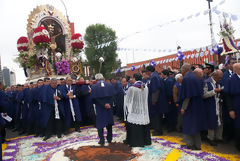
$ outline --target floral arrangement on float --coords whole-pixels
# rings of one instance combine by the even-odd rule
[[[219,34],[222,40],[223,48],[224,49],[220,49],[221,51],[221,55],[230,55],[239,53],[237,45],[234,42],[234,33],[235,31],[232,26],[231,19],[230,20],[228,24],[226,18],[223,14],[223,21],[220,25],[220,30]]]
[[[17,42],[17,49],[19,53],[18,57],[15,60],[15,62],[19,62],[20,66],[24,68],[25,70],[25,68],[29,68],[33,67],[36,62],[36,61],[33,55],[29,55],[28,40],[28,38],[23,36],[19,38]]]
[[[35,28],[33,33],[32,40],[34,44],[33,53],[32,51],[30,55],[29,48],[29,43],[28,38],[23,36],[18,39],[17,44],[17,48],[19,52],[19,56],[15,59],[20,65],[22,67],[25,69],[31,69],[34,67],[35,71],[39,69],[44,70],[46,70],[46,74],[50,76],[55,74],[56,75],[65,75],[70,73],[74,73],[76,74],[80,72],[81,72],[81,63],[80,54],[84,48],[84,44],[83,40],[82,35],[77,33],[73,35],[72,36],[71,43],[71,47],[72,55],[70,59],[65,57],[67,56],[62,53],[58,52],[53,54],[53,50],[51,54],[49,51],[50,47],[51,48],[50,44],[51,40],[51,37],[49,33],[45,27],[41,26]]]
[[[50,38],[49,33],[46,29],[45,27],[41,26],[37,27],[34,31],[33,37],[33,41],[35,45],[36,48],[39,49],[44,48],[48,48],[49,46]]]
[[[70,68],[69,63],[67,60],[62,60],[60,61],[55,63],[56,71],[57,69],[57,74],[62,75],[69,74],[70,72],[69,66]]]
[[[82,50],[84,46],[84,44],[83,39],[81,34],[77,33],[73,35],[72,35],[71,39],[71,43],[72,49],[73,54],[79,54]]]

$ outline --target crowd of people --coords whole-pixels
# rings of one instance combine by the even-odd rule
[[[78,81],[72,80],[69,76],[65,79],[45,78],[38,81],[10,87],[0,91],[0,109],[2,113],[0,121],[1,125],[1,138],[3,143],[5,139],[5,127],[19,132],[19,135],[26,134],[32,134],[36,137],[43,137],[44,141],[48,140],[52,135],[56,134],[58,138],[69,133],[70,128],[74,128],[76,132],[80,132],[80,126],[94,124],[98,131],[100,145],[105,145],[104,132],[105,126],[107,130],[107,142],[112,143],[112,126],[114,123],[114,114],[118,117],[119,121],[125,122],[127,134],[124,143],[134,147],[142,147],[147,145],[151,145],[151,139],[150,130],[153,130],[152,135],[156,136],[175,131],[182,132],[186,137],[186,144],[182,147],[194,150],[201,150],[201,140],[205,139],[211,146],[215,146],[220,143],[228,143],[231,139],[235,138],[236,148],[240,151],[240,65],[234,58],[228,60],[226,68],[216,68],[213,64],[197,65],[183,64],[180,70],[164,69],[159,73],[155,71],[155,67],[150,65],[139,73],[135,73],[132,77],[128,77],[105,79],[102,74],[96,74],[94,80],[86,81],[81,77]],[[2,118],[8,116],[12,117],[12,121],[8,122]]]

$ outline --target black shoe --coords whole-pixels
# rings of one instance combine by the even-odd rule
[[[208,143],[212,146],[217,146],[217,143],[213,140],[208,140]]]
[[[126,138],[125,140],[123,140],[124,145],[125,144],[128,144],[128,142]]]
[[[75,131],[80,133],[82,131],[79,129],[75,129]]]
[[[98,143],[99,145],[104,146],[105,143],[104,140],[100,140]]]
[[[44,134],[41,134],[38,136],[43,137],[44,137]]]
[[[33,135],[33,132],[28,132],[27,135]]]
[[[23,131],[18,134],[21,135],[25,134],[25,131]]]
[[[16,128],[11,131],[14,132],[15,132],[19,130],[19,129]]]
[[[193,147],[195,148],[191,150],[201,150],[201,148],[199,148],[195,146]]]
[[[57,137],[60,138],[61,138],[61,134],[58,134]]]
[[[225,143],[224,142],[224,140],[216,140],[216,143],[219,144]]]
[[[190,149],[191,150],[195,150],[196,147],[195,146],[187,145],[181,145],[181,148]]]
[[[5,143],[7,141],[4,139],[2,139],[2,143]]]
[[[63,133],[64,135],[68,135],[68,131],[64,131]]]
[[[107,139],[107,140],[109,144],[112,143],[112,139]]]
[[[169,132],[173,132],[177,130],[176,129],[175,127],[169,127],[167,131]]]
[[[44,141],[48,140],[50,137],[46,137],[46,135],[43,140]]]
[[[159,136],[163,135],[163,132],[159,131],[155,131],[151,134],[154,136]]]
[[[39,137],[39,134],[35,134],[34,137]]]

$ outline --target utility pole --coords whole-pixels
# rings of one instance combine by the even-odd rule
[[[207,0],[208,2],[209,16],[210,27],[211,39],[211,43],[212,49],[213,49],[216,42],[215,41],[213,30],[212,17],[211,4],[210,3],[214,1],[212,0]],[[214,54],[213,57],[214,65],[217,65],[216,56],[216,54]]]

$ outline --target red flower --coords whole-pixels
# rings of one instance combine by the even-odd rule
[[[77,33],[73,35],[72,34],[71,40],[73,40],[78,39],[82,37],[82,35],[78,33]]]
[[[50,41],[49,33],[48,32],[45,27],[42,27],[40,26],[38,27],[34,30],[33,41],[35,44],[44,43],[49,43]]]
[[[82,39],[82,35],[78,33],[77,33],[73,35],[72,35],[71,39],[71,43],[72,49],[83,49],[84,45],[84,43]]]
[[[76,42],[71,44],[73,49],[83,49],[84,45],[84,43],[82,42]]]
[[[23,36],[19,38],[17,42],[17,48],[19,52],[22,51],[28,51],[28,38]]]

